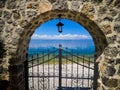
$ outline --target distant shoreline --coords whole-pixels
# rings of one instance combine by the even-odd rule
[[[74,40],[66,39],[58,39],[60,40],[54,39],[55,40],[47,39],[43,40],[45,39],[40,40],[42,39],[34,39],[30,41],[29,47],[28,54],[33,54],[37,53],[35,54],[39,53],[39,54],[43,52],[44,50],[45,54],[48,50],[48,48],[50,52],[54,50],[54,49],[58,49],[59,48],[59,44],[61,44],[63,49],[66,50],[67,47],[70,52],[73,50],[73,53],[76,54],[78,53],[84,55],[93,55],[95,51],[95,47],[93,41],[89,39],[86,40],[82,39],[78,40],[80,39],[72,39]]]

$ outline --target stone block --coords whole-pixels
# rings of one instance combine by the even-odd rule
[[[90,14],[86,16],[91,20],[94,20],[94,15],[92,14]]]
[[[95,11],[94,7],[93,6],[89,4],[85,4],[82,8],[82,12],[86,14],[90,13],[88,12],[94,13]]]
[[[120,5],[120,0],[115,0],[114,6],[115,5],[116,7],[119,3]]]
[[[120,67],[119,65],[118,71],[119,72],[117,72],[120,77]]]
[[[7,33],[11,32],[13,28],[9,27],[11,26],[6,26],[5,29],[6,34]]]
[[[111,34],[112,33],[111,28],[112,27],[108,24],[104,25],[103,26],[103,27],[105,34]]]
[[[25,87],[24,82],[20,84],[15,86],[16,85],[11,85],[9,90],[25,90]]]
[[[113,17],[110,17],[108,16],[106,17],[102,20],[112,22],[113,21]]]
[[[3,17],[6,19],[10,19],[12,14],[8,11],[4,11]]]
[[[114,31],[116,31],[116,33],[120,33],[120,25],[115,25],[114,27]]]
[[[92,0],[92,1],[99,3],[103,1],[104,0]]]
[[[19,71],[17,69],[17,65],[13,65],[15,66],[9,66],[9,72],[12,73],[18,73]]]
[[[117,11],[113,9],[110,9],[109,11],[109,15],[113,16],[113,17],[117,15]]]
[[[3,66],[0,66],[0,74],[3,73]]]
[[[17,45],[17,44],[19,41],[20,40],[16,38],[18,37],[13,37],[12,40],[12,45]]]
[[[103,14],[107,12],[107,8],[101,7],[99,7],[98,14],[99,15]]]
[[[7,8],[10,9],[15,9],[17,4],[16,0],[7,0]]]
[[[16,13],[18,12],[14,13],[13,12],[13,17],[16,21],[16,19],[20,19],[21,17],[20,13]]]
[[[68,9],[68,4],[66,0],[61,0],[59,4],[59,0],[56,4],[57,5],[53,7],[55,7],[54,9],[58,9],[57,8],[60,10],[64,10],[63,11],[67,9]],[[57,6],[58,7],[56,7],[56,6]]]
[[[25,0],[28,2],[32,1],[35,2],[39,0]]]
[[[3,8],[5,5],[6,0],[0,0],[0,8]]]
[[[112,47],[110,48],[111,50],[110,51],[114,58],[115,57],[116,57],[119,52],[118,48],[116,47]]]
[[[11,75],[10,76],[10,84],[14,86],[16,86],[20,84],[22,82],[23,78],[24,78],[22,72],[21,74]]]
[[[2,17],[2,10],[0,10],[0,17]]]
[[[0,80],[0,90],[8,90],[9,85],[9,81],[5,80]]]
[[[11,65],[19,61],[18,60],[17,58],[11,58],[9,61],[9,62]]]
[[[12,24],[13,22],[13,20],[12,19],[8,19],[7,22],[8,24]]]
[[[56,0],[47,0],[52,3],[56,2]]]
[[[109,44],[114,44],[114,43],[116,39],[116,35],[114,35],[112,36],[107,38]],[[111,47],[111,49],[112,49],[112,48]],[[113,50],[114,50],[114,49],[113,48]],[[118,50],[117,49],[117,51],[118,51]]]
[[[39,3],[35,3],[31,2],[33,3],[28,3],[27,6],[28,9],[37,9],[39,5],[37,4]]]
[[[51,4],[47,1],[41,1],[41,3],[39,5],[39,11],[42,13],[48,11],[52,8]]]
[[[28,11],[27,12],[28,17],[34,17],[38,14],[37,13],[36,11],[30,11],[32,10]]]
[[[115,20],[115,21],[119,22],[120,20],[120,13]]]
[[[16,48],[12,48],[12,47],[8,50],[10,50],[10,53],[8,54],[15,56],[16,54]],[[9,43],[12,44],[12,40],[11,38],[8,40],[11,40]]]
[[[0,63],[1,65],[3,61],[0,57]]]
[[[21,64],[19,65],[15,65],[9,66],[9,72],[12,73],[16,73],[16,74],[22,71],[23,71],[23,65]]]
[[[3,26],[0,26],[0,32],[3,32]]]
[[[22,28],[16,28],[15,32],[20,35],[22,34],[23,30]]]
[[[113,76],[114,75],[116,71],[114,67],[112,66],[107,66],[106,70],[106,74],[109,76]]]
[[[111,79],[107,77],[103,77],[102,80],[103,84],[108,87],[111,88],[117,87],[118,85],[118,79],[112,79],[111,77]]]
[[[80,5],[80,3],[76,1],[75,1],[71,3],[71,9],[77,11],[79,9]]]
[[[110,64],[115,64],[115,60],[113,59],[109,59],[108,62]]]
[[[18,90],[18,86],[10,86],[10,88],[8,89],[13,90]]]
[[[117,59],[116,60],[116,64],[120,64],[120,58],[119,58]]]
[[[105,1],[106,5],[110,5],[113,1],[114,0],[107,0]]]
[[[0,19],[0,26],[3,27],[1,26],[5,25],[5,21],[2,19]]]

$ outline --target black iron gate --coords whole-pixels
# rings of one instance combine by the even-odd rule
[[[28,84],[28,87],[25,88],[28,90],[89,90],[92,88],[95,90],[96,90],[96,85],[94,81],[97,81],[95,77],[96,77],[95,74],[94,70],[95,64],[94,57],[89,56],[83,56],[79,55],[79,53],[74,54],[74,52],[67,49],[68,48],[64,49],[63,50],[61,45],[59,45],[59,49],[55,48],[51,51],[50,50],[44,51],[42,53],[30,56],[29,56],[26,64],[24,64],[28,67],[26,68],[28,72],[26,72],[27,77],[26,78],[27,81],[29,81],[25,83]]]

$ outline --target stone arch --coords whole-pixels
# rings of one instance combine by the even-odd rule
[[[107,42],[106,37],[102,31],[95,22],[86,17],[87,16],[83,14],[75,11],[65,10],[64,11],[60,10],[52,10],[54,11],[49,11],[44,13],[33,19],[28,23],[26,24],[28,25],[24,26],[24,33],[23,37],[20,38],[22,39],[26,39],[25,43],[26,42],[27,42],[25,46],[24,47],[25,51],[27,51],[30,38],[31,38],[31,36],[34,32],[37,27],[43,23],[49,20],[58,18],[58,14],[62,14],[62,18],[69,19],[74,21],[86,28],[86,29],[90,34],[92,37],[94,41],[95,47],[95,52],[97,57],[98,57],[102,54],[103,50],[107,47]],[[22,49],[18,46],[19,48],[19,50],[18,51]],[[21,44],[21,41],[20,42]],[[23,47],[22,48],[23,50]]]
[[[26,55],[28,50],[29,46],[30,39],[36,28],[42,24],[43,23],[49,20],[58,18],[58,14],[62,14],[62,18],[69,19],[74,21],[86,28],[86,29],[91,35],[94,41],[95,47],[96,60],[101,54],[102,54],[104,50],[107,46],[108,45],[107,42],[106,37],[102,30],[100,29],[96,23],[87,17],[85,17],[87,16],[83,14],[75,11],[66,10],[62,11],[64,10],[54,10],[50,11],[40,14],[38,17],[34,18],[29,22],[22,27],[24,32],[22,35],[21,37],[20,35],[20,39],[17,50],[18,52],[17,51],[18,55],[16,56],[21,57],[25,57],[23,58],[21,59],[24,59],[23,61],[25,61],[25,58]],[[21,40],[23,40],[22,42],[21,44]],[[98,70],[97,66],[96,69],[97,70]]]

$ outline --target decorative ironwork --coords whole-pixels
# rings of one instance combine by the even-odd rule
[[[31,56],[31,59],[29,56],[27,62],[24,64],[27,66],[26,70],[29,71],[25,73],[28,75],[26,75],[28,82],[27,81],[28,87],[26,87],[26,90],[62,90],[89,90],[94,87],[94,90],[96,90],[95,86],[94,85],[94,80],[96,80],[94,70],[95,65],[94,67],[95,60],[94,62],[94,57],[92,57],[82,56],[78,54],[74,54],[73,52],[66,48],[67,49],[63,49],[61,45],[60,45],[58,49],[56,48],[55,47],[53,51],[47,50],[46,52],[42,52],[42,54],[39,54]]]
[[[59,19],[58,17],[59,21],[58,24],[55,25],[58,27],[58,32],[61,33],[62,33],[62,26],[64,26],[64,25],[61,21],[61,14],[58,15]]]

